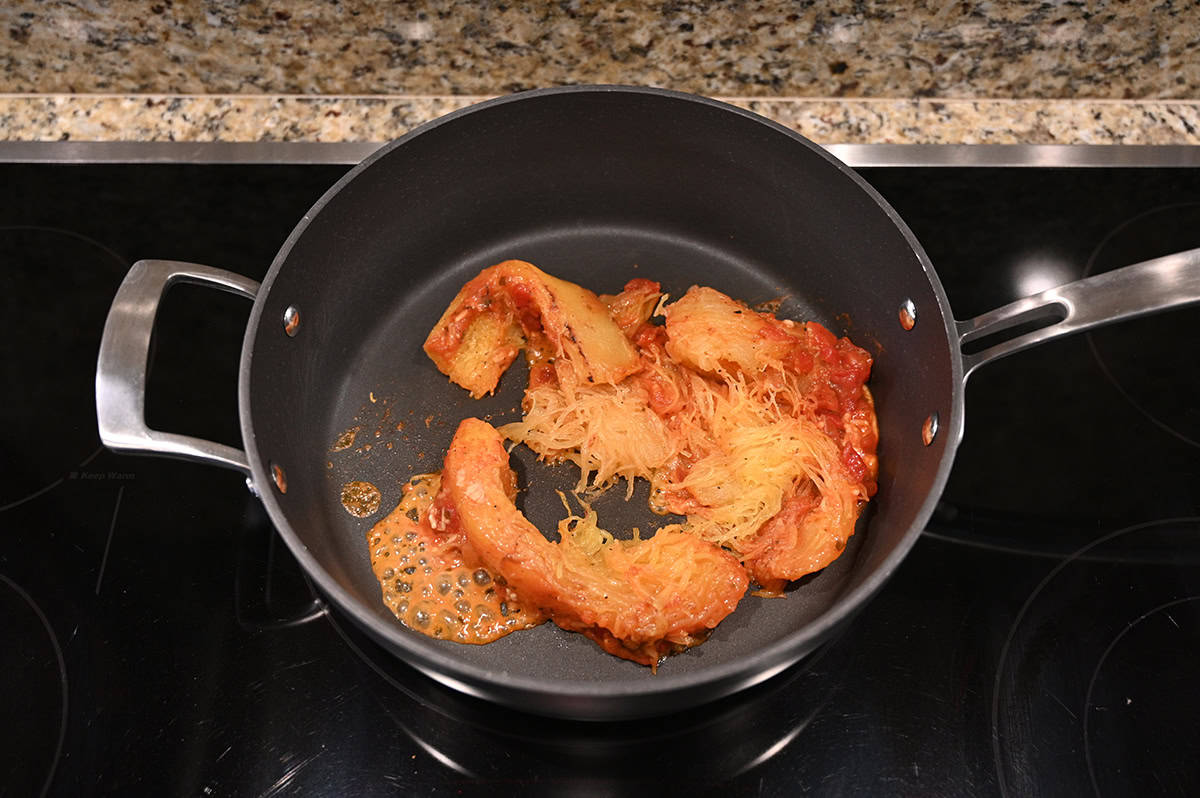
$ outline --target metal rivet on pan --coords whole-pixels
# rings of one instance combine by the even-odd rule
[[[288,306],[284,312],[283,319],[285,333],[290,337],[294,337],[297,333],[300,322],[300,316],[298,310],[293,306]]]
[[[911,330],[915,326],[917,318],[917,310],[915,305],[911,299],[905,299],[901,304],[899,311],[899,318],[902,328],[906,330]]]
[[[937,435],[939,428],[939,417],[937,412],[935,411],[926,418],[921,431],[923,443],[927,446],[931,444]]]
[[[277,463],[270,463],[270,470],[273,482],[281,494],[286,494],[287,490],[287,481],[285,472]]]

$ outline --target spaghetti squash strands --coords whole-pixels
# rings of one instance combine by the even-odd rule
[[[623,383],[616,386],[578,386],[570,393],[557,386],[530,388],[525,395],[523,420],[506,425],[501,430],[506,437],[523,442],[547,460],[571,460],[581,468],[581,475],[577,490],[582,491],[588,487],[607,488],[621,477],[627,480],[627,495],[632,495],[634,478],[647,476],[664,467],[675,451],[671,433],[664,421],[649,408],[645,393],[637,384]]]
[[[582,632],[612,654],[654,667],[663,655],[699,644],[736,606],[752,578],[766,595],[781,593],[788,582],[828,566],[844,550],[864,505],[876,490],[878,432],[873,401],[865,385],[873,362],[867,352],[816,323],[781,320],[707,287],[693,287],[673,304],[650,279],[633,279],[616,295],[599,296],[520,261],[507,261],[487,269],[464,286],[428,336],[424,348],[440,370],[476,397],[489,393],[522,348],[530,365],[522,419],[496,430],[476,418],[463,420],[450,447],[436,498],[407,493],[403,505],[417,514],[395,512],[380,525],[373,546],[397,528],[425,549],[405,552],[410,559],[435,550],[444,572],[485,573],[511,606],[527,608],[502,633],[550,616],[561,628]],[[528,446],[545,460],[575,462],[582,472],[576,490],[603,490],[624,479],[628,498],[638,477],[650,481],[652,511],[684,515],[686,523],[664,527],[648,540],[618,541],[602,529],[588,505],[559,523],[559,543],[550,542],[514,507],[515,482],[500,435]],[[388,603],[409,626],[431,633],[389,587],[378,569]],[[476,633],[475,643],[500,630],[493,626]]]
[[[734,557],[714,545],[679,531],[664,529],[647,540],[618,541],[595,526],[595,514],[566,519],[560,543],[550,543],[513,505],[515,479],[500,434],[484,421],[468,418],[460,424],[446,456],[440,499],[454,509],[449,524],[458,526],[481,561],[527,604],[545,611],[558,626],[590,637],[609,653],[654,667],[663,656],[700,643],[735,608],[749,584],[746,572]]]
[[[877,432],[873,404],[864,384],[870,370],[871,356],[844,338],[839,340],[818,324],[779,320],[709,288],[693,287],[679,301],[664,306],[665,327],[635,322],[657,293],[657,285],[641,279],[631,282],[625,295],[605,298],[620,326],[639,349],[640,369],[616,385],[542,381],[526,390],[523,421],[504,426],[501,432],[551,460],[570,460],[581,466],[580,488],[604,489],[619,479],[645,478],[652,482],[652,509],[688,516],[682,530],[729,549],[744,562],[766,593],[777,593],[790,581],[824,567],[840,554],[852,534],[862,507],[875,490]]]

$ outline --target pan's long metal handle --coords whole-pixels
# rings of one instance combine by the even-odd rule
[[[956,322],[960,348],[967,344],[1031,322],[1049,322],[1043,326],[963,356],[964,380],[978,367],[993,360],[1055,338],[1115,322],[1200,302],[1200,249],[1193,249],[1128,266],[1050,289],[965,321]]]
[[[117,291],[104,328],[96,370],[96,407],[101,441],[111,449],[123,452],[162,455],[228,467],[250,475],[248,461],[243,450],[197,438],[150,429],[145,422],[145,395],[149,348],[159,303],[171,284],[183,282],[208,286],[254,299],[260,286],[256,281],[230,272],[202,265],[172,261],[142,260],[133,265]]]

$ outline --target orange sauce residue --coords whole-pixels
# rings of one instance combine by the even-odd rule
[[[376,512],[379,508],[381,500],[381,495],[378,489],[373,484],[363,481],[353,481],[345,484],[341,491],[341,502],[343,506],[350,514],[360,518],[368,517]]]
[[[402,499],[396,508],[367,533],[372,568],[381,585],[385,605],[407,626],[431,637],[475,644],[488,643],[513,631],[532,627],[544,621],[545,617],[535,609],[522,607],[516,596],[496,580],[486,568],[465,561],[461,545],[464,541],[460,536],[435,532],[428,522],[429,509],[440,485],[439,473],[414,476],[404,487]]]
[[[356,437],[361,427],[355,426],[346,430],[340,435],[332,446],[331,451],[341,451],[351,447],[354,443]]]

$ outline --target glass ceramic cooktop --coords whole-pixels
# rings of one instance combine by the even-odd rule
[[[1048,794],[1200,794],[1200,693],[1194,686],[1200,643],[1200,386],[1194,362],[1200,310],[1179,311],[1051,343],[982,368],[968,384],[966,436],[938,510],[918,545],[883,592],[835,639],[809,658],[753,690],[674,716],[614,725],[548,720],[494,707],[444,688],[383,652],[338,614],[324,610],[239,475],[199,465],[110,454],[98,444],[92,392],[97,344],[111,297],[130,263],[144,256],[210,263],[260,279],[291,227],[346,167],[330,165],[0,164],[0,515],[0,669],[9,683],[0,698],[0,794],[353,795],[480,792],[612,795],[665,786],[703,794]],[[958,318],[967,318],[1048,286],[1200,244],[1200,170],[1183,168],[887,168],[861,170],[911,225],[937,268]],[[235,373],[248,302],[183,287],[165,301],[148,391],[150,424],[238,445]]]

